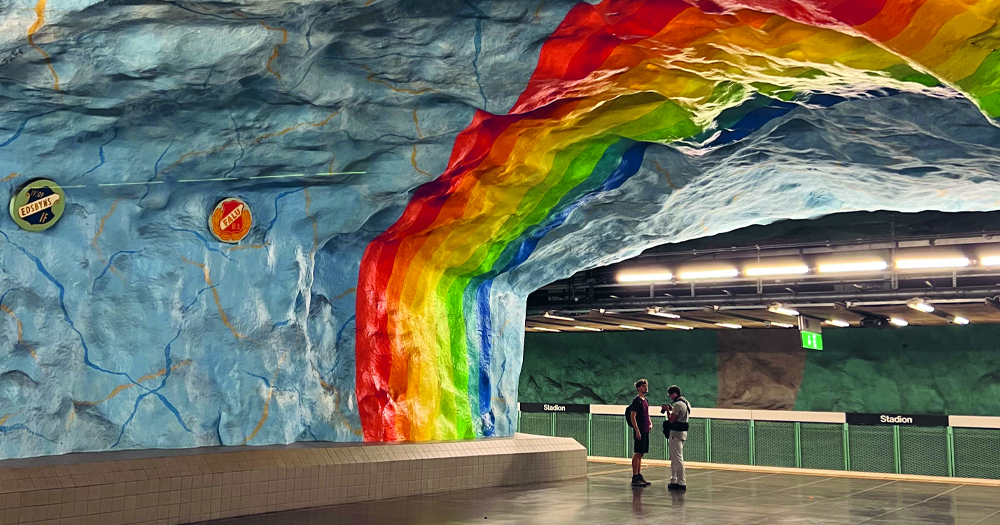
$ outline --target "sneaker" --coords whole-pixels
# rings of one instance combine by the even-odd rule
[[[686,491],[686,485],[682,485],[675,483],[671,483],[667,486],[668,490],[682,491]]]
[[[644,485],[645,486],[650,486],[651,484],[651,482],[646,481],[640,473],[638,476],[639,481],[641,481]]]
[[[646,486],[646,482],[642,479],[640,475],[633,475],[632,479],[631,484],[634,487],[644,487]]]

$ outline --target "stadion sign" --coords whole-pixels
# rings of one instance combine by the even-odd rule
[[[586,404],[541,403],[520,403],[520,411],[527,413],[590,413],[590,405]]]
[[[846,422],[851,425],[888,425],[911,426],[940,427],[944,427],[949,426],[949,418],[945,415],[907,415],[882,413],[878,414],[858,414],[848,413],[846,416]]]

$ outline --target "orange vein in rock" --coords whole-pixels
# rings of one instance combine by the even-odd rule
[[[34,43],[34,35],[45,23],[45,17],[44,13],[47,0],[39,0],[35,7],[36,20],[29,28],[27,34],[27,38],[29,45],[38,51],[44,57],[46,64],[52,75],[54,80],[54,87],[55,91],[60,91],[59,78],[55,70],[50,57],[47,53]]]
[[[272,54],[268,60],[266,65],[266,69],[277,78],[280,80],[282,79],[281,75],[272,69],[272,63],[279,55],[280,46],[287,44],[288,40],[288,33],[286,29],[282,28],[273,28],[269,26],[263,21],[259,21],[259,24],[266,29],[270,31],[277,31],[282,33],[282,42],[274,46]]]
[[[243,245],[239,245],[228,248],[227,251],[229,252],[247,249],[259,249],[267,247],[271,244],[269,243],[263,243],[265,244]]]
[[[272,380],[266,396],[261,418],[252,432],[249,436],[245,438],[243,444],[246,444],[255,437],[269,417],[269,405],[273,396],[274,388],[281,365],[287,356],[286,352],[279,360]]]
[[[350,422],[342,413],[340,409],[341,395],[339,390],[325,381],[313,362],[310,360],[310,364],[313,370],[316,374],[322,387],[327,391],[331,393],[335,396],[334,403],[334,414],[340,419],[342,424],[350,430],[354,435],[363,436],[363,429],[353,427]]]
[[[23,342],[23,324],[10,308],[5,305],[0,305],[0,311],[2,311],[9,315],[17,323],[17,333],[18,343],[24,345],[28,349],[31,356],[37,361],[37,356],[35,350]]]
[[[412,146],[411,163],[417,172],[429,177],[433,177],[433,175],[427,172],[420,169],[417,164],[417,155],[418,151],[416,142]],[[413,114],[413,118],[415,125],[418,138],[422,140],[423,136],[419,126],[419,123],[416,109],[414,109]]]
[[[325,119],[321,121],[313,123],[308,122],[300,123],[294,126],[289,127],[279,131],[262,135],[252,140],[250,144],[256,144],[270,138],[274,138],[305,127],[322,127],[331,121],[335,116],[339,114],[339,111],[333,113]]]
[[[17,412],[3,416],[0,420],[0,425],[3,425],[9,419],[19,414],[21,410],[17,411]]]
[[[428,177],[433,177],[433,175],[419,168],[417,164],[417,146],[415,143],[412,148],[411,163],[416,171]]]
[[[234,141],[229,141],[222,145],[211,150],[205,150],[186,153],[177,160],[159,172],[163,174],[168,172],[189,158],[194,156],[207,155],[220,152],[231,147],[234,143]]]
[[[417,90],[412,90],[404,88],[398,88],[386,81],[378,78],[376,73],[366,66],[361,66],[362,68],[370,73],[366,80],[384,85],[393,91],[398,92],[416,95],[435,90],[428,88],[424,88]]]
[[[143,376],[137,379],[135,383],[129,383],[120,385],[113,390],[103,399],[96,401],[74,402],[75,405],[82,406],[94,406],[100,404],[113,398],[119,394],[136,386],[137,383],[140,383],[163,376],[168,370],[162,369],[155,373]],[[191,360],[184,360],[173,365],[169,370],[176,371],[181,367],[191,363]]]
[[[352,287],[346,290],[342,293],[332,298],[334,299],[331,300],[338,300],[343,298],[352,293],[356,292],[356,288]]]
[[[678,187],[674,184],[670,178],[668,171],[661,166],[657,161],[654,161],[654,164],[659,172],[661,172],[665,177],[668,184],[671,188],[678,189]]]
[[[102,262],[106,262],[102,254],[97,242],[105,227],[106,220],[112,216],[115,211],[117,206],[121,201],[123,199],[117,199],[112,204],[108,213],[100,219],[99,227],[92,240],[92,245],[98,253],[98,255]]]
[[[16,172],[13,172],[3,179],[0,179],[0,182],[5,182],[11,180],[16,177],[20,174]]]
[[[252,140],[250,144],[257,144],[267,139],[283,135],[295,130],[305,127],[320,127],[330,122],[339,112],[335,112],[322,121],[313,123],[307,122],[298,124],[280,131],[266,134],[257,137]],[[210,150],[206,150],[191,152],[185,154],[162,170],[160,173],[167,173],[186,160],[194,156],[207,155],[221,152],[235,145],[235,141],[228,141],[222,145]]]
[[[230,329],[236,339],[245,339],[246,337],[238,332],[228,319],[228,318],[222,307],[219,295],[211,280],[209,268],[204,264],[189,260],[182,256],[182,260],[187,263],[200,267],[203,271],[206,284],[210,289],[213,295],[222,321],[225,326]]]

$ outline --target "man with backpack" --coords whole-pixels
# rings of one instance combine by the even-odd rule
[[[691,407],[687,400],[682,397],[680,388],[672,384],[667,391],[672,403],[661,405],[661,412],[668,411],[668,418],[664,425],[665,430],[669,429],[668,441],[669,457],[671,468],[671,479],[667,490],[686,491],[686,483],[683,459],[683,446],[687,437],[689,416]]]
[[[626,423],[633,429],[634,437],[634,453],[632,459],[632,486],[641,487],[648,486],[652,483],[645,481],[641,474],[641,462],[643,455],[649,451],[649,433],[651,429],[651,423],[646,396],[648,392],[648,381],[640,378],[635,384],[637,395],[626,410]]]

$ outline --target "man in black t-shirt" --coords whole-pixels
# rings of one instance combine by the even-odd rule
[[[635,384],[637,395],[632,402],[629,408],[628,424],[632,428],[634,436],[634,453],[632,459],[632,468],[633,472],[632,485],[642,487],[650,485],[641,475],[641,462],[643,455],[649,451],[649,435],[651,428],[651,420],[649,414],[649,406],[646,397],[648,390],[648,381],[640,378]]]

